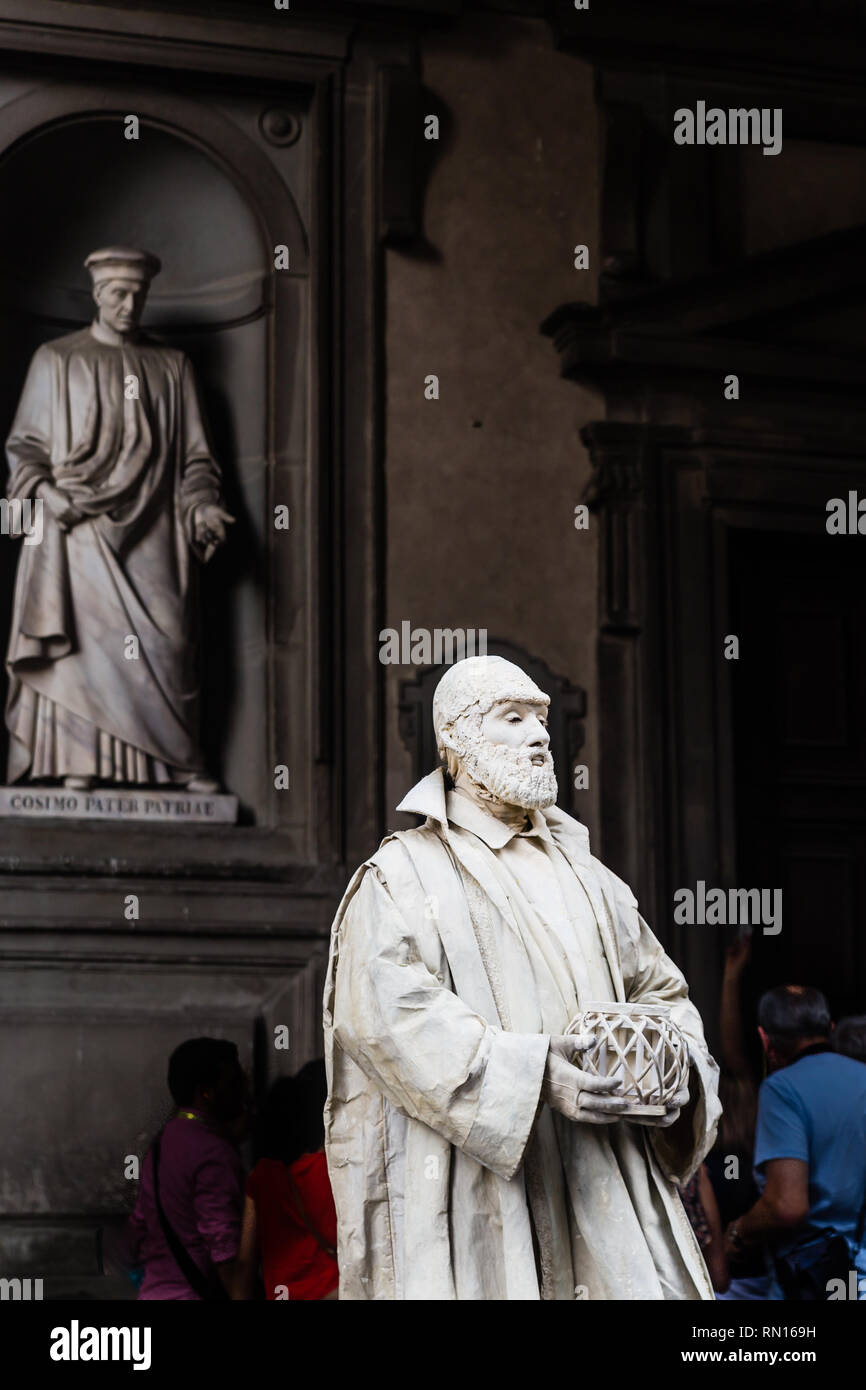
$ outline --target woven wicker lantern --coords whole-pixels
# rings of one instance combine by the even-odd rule
[[[621,1092],[633,1102],[622,1112],[622,1118],[660,1116],[666,1114],[666,1106],[686,1084],[689,1070],[687,1045],[681,1031],[670,1019],[670,1009],[659,1005],[623,1004],[608,1001],[588,1003],[584,1011],[569,1024],[566,1033],[592,1033],[597,1041],[576,1062],[582,1069],[594,1075],[617,1078],[621,1084]]]

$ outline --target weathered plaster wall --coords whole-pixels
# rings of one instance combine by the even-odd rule
[[[596,593],[596,533],[574,529],[574,506],[580,501],[589,465],[577,431],[601,411],[592,394],[560,378],[558,356],[538,324],[559,302],[597,297],[598,135],[590,67],[555,51],[544,24],[491,16],[469,18],[448,34],[426,38],[423,53],[423,81],[450,112],[449,128],[427,190],[425,231],[431,250],[427,258],[390,251],[387,260],[387,620],[388,626],[486,628],[490,636],[515,641],[588,690],[585,759],[591,770],[584,817],[592,830],[597,808]],[[388,813],[408,788],[412,770],[396,724],[400,682],[418,671],[388,666]],[[582,241],[590,246],[590,271],[575,270],[573,248]],[[440,400],[424,400],[424,378],[434,372],[440,379]]]

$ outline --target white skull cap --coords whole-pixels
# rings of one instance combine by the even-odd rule
[[[441,732],[452,726],[460,716],[474,710],[483,716],[497,703],[514,700],[549,705],[550,699],[517,665],[497,656],[477,656],[466,658],[453,664],[439,680],[433,695],[433,721],[438,747],[442,750]]]

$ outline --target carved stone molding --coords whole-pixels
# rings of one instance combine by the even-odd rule
[[[573,0],[548,0],[547,15],[558,43],[581,56],[623,67],[701,71],[727,77],[741,73],[758,74],[778,83],[788,77],[815,86],[822,83],[829,96],[833,90],[854,93],[859,85],[862,100],[862,74],[866,48],[863,0],[666,0],[648,7],[642,0],[619,0],[616,6],[591,3],[586,9],[576,10]]]
[[[833,395],[863,389],[866,373],[862,352],[853,350],[856,340],[808,341],[809,314],[820,304],[866,306],[866,227],[858,226],[752,256],[733,265],[690,275],[594,306],[583,302],[560,304],[539,326],[559,353],[562,376],[611,390],[630,391],[645,383],[662,392],[681,385],[690,392],[710,388],[720,401],[716,385],[732,369],[764,390]]]
[[[585,493],[586,503],[600,516],[601,530],[599,592],[601,604],[600,618],[602,630],[628,632],[640,628],[643,608],[643,585],[641,581],[641,560],[643,548],[641,511],[646,504],[644,492],[646,467],[647,435],[644,427],[601,422],[586,426],[581,432],[581,438],[590,455],[592,471]]]
[[[585,499],[593,510],[611,501],[628,501],[641,493],[644,480],[643,462],[646,431],[644,427],[614,422],[594,422],[581,429],[581,439],[588,451],[592,465],[592,474],[586,488]]]

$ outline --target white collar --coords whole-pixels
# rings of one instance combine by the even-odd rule
[[[413,787],[395,809],[399,812],[420,815],[437,822],[445,829],[449,823],[474,832],[492,849],[500,849],[520,832],[513,830],[467,797],[446,792],[443,769],[437,768]],[[571,839],[570,848],[580,860],[589,860],[589,840],[587,828],[554,806],[542,811],[529,811],[532,828],[526,835],[536,834],[542,838],[556,840],[562,837]]]

